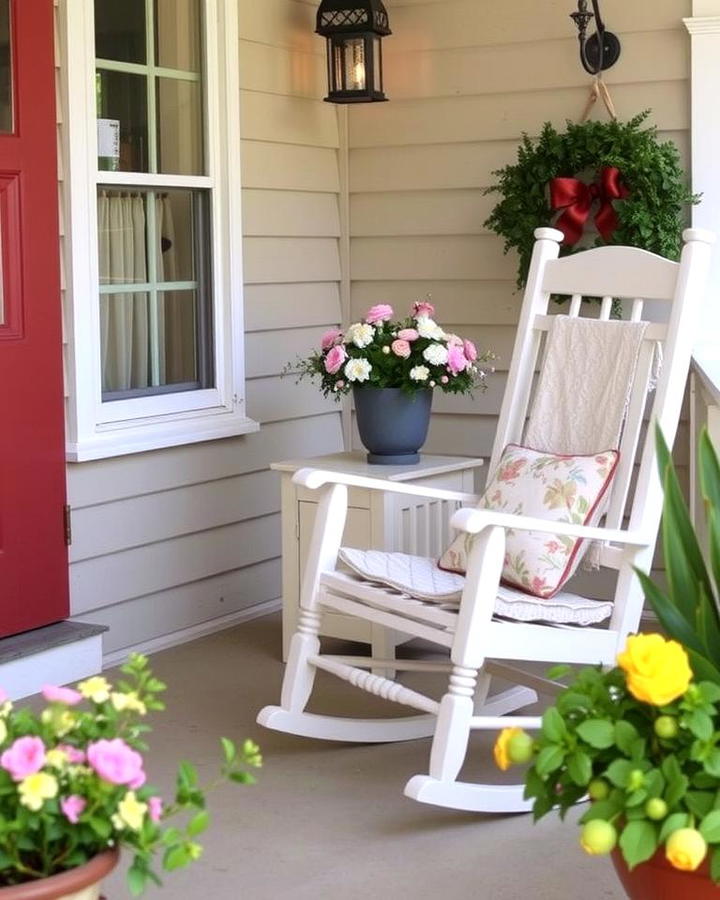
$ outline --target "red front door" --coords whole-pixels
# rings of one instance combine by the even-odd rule
[[[68,615],[68,565],[64,534],[65,485],[61,316],[60,297],[53,12],[53,0],[0,0],[0,629],[0,637],[58,621]]]

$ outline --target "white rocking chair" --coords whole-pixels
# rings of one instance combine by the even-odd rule
[[[668,303],[667,324],[649,324],[641,348],[620,447],[620,455],[604,527],[563,524],[464,506],[451,518],[454,529],[475,535],[459,606],[426,602],[344,572],[337,561],[347,512],[348,486],[395,492],[471,504],[477,497],[338,473],[306,469],[295,474],[296,483],[322,492],[301,593],[299,627],[292,640],[279,706],[265,707],[257,721],[268,728],[315,738],[354,742],[387,742],[433,735],[429,774],[412,776],[405,788],[406,795],[421,802],[458,809],[491,812],[521,812],[529,808],[521,785],[481,785],[458,781],[471,731],[512,726],[537,728],[538,717],[507,715],[538,700],[535,690],[552,694],[559,686],[511,667],[502,660],[612,665],[628,634],[638,629],[644,597],[632,569],[650,570],[661,515],[662,493],[655,463],[654,428],[642,429],[657,342],[663,345],[664,361],[650,411],[650,423],[657,422],[671,446],[675,437],[714,237],[698,230],[686,230],[680,264],[638,249],[607,246],[558,259],[561,232],[539,228],[490,467],[492,473],[506,444],[521,443],[542,339],[553,321],[547,310],[552,294],[571,297],[569,316],[579,315],[582,296],[602,297],[600,318],[609,319],[613,297],[628,301],[633,321],[642,319],[643,299]],[[583,627],[511,621],[494,615],[504,557],[506,529],[562,534],[601,542],[600,565],[618,571],[608,627]],[[334,611],[431,642],[450,651],[449,663],[321,655],[319,629],[323,610]],[[310,714],[306,709],[318,668],[376,695],[411,707],[423,713],[403,718],[358,719]],[[447,691],[439,702],[372,672],[387,670],[449,671]],[[488,699],[490,675],[510,672],[516,687]]]

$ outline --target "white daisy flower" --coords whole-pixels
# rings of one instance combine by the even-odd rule
[[[409,371],[409,376],[412,380],[419,381],[425,381],[429,378],[430,370],[425,366],[417,366]]]
[[[352,382],[363,382],[368,380],[372,367],[370,363],[365,359],[350,359],[345,366],[344,373],[348,380]]]
[[[447,364],[449,354],[446,347],[438,343],[434,343],[429,345],[423,352],[423,358],[432,365],[439,366]]]
[[[421,316],[416,321],[416,329],[421,337],[434,340],[439,340],[443,338],[445,334],[440,326],[435,321],[430,318],[425,316]]]
[[[359,348],[363,348],[371,344],[375,336],[375,330],[372,325],[365,323],[355,323],[350,326],[346,333],[346,343],[352,343]]]

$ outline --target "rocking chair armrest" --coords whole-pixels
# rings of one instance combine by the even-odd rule
[[[651,544],[652,540],[648,535],[638,531],[634,532],[611,528],[585,526],[580,524],[555,521],[505,513],[488,509],[464,508],[457,511],[451,519],[451,527],[470,534],[476,534],[489,527],[498,526],[502,528],[564,535],[596,541],[618,543],[638,547],[645,547]]]
[[[294,484],[313,490],[317,489],[327,484],[342,484],[347,486],[400,494],[473,504],[477,503],[480,499],[479,495],[456,491],[428,487],[420,485],[393,481],[319,469],[304,468],[297,471],[292,478]]]

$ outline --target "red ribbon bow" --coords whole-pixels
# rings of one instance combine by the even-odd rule
[[[598,231],[605,241],[609,242],[618,225],[618,218],[611,201],[626,198],[629,193],[627,187],[622,183],[620,170],[615,167],[603,167],[600,171],[599,185],[595,183],[588,185],[576,178],[564,177],[556,177],[550,181],[550,198],[552,210],[565,210],[555,224],[565,235],[565,244],[571,246],[578,242],[582,234],[594,202],[599,199],[600,205],[594,217]]]

